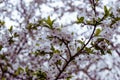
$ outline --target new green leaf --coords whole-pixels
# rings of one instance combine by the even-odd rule
[[[76,22],[77,24],[85,22],[84,21],[84,17],[79,17],[81,18],[77,17],[77,21]]]
[[[110,9],[108,9],[105,5],[104,8],[104,18],[107,18],[110,14]]]
[[[101,30],[102,29],[97,28],[99,29],[96,29],[95,34],[95,36],[98,36],[100,34]]]
[[[2,50],[3,46],[1,44],[0,47],[0,52]]]
[[[45,20],[43,21],[47,24],[43,26],[45,26],[51,29],[53,29],[53,24],[55,20],[51,20],[50,16],[48,16],[47,20]]]
[[[11,31],[12,33],[13,27],[13,26],[12,26],[8,29],[10,33]]]

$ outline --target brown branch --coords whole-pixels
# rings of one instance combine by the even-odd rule
[[[53,37],[58,39],[59,40],[64,43],[68,51],[69,57],[70,59],[71,57],[71,53],[70,49],[68,45],[68,41],[67,43],[62,37],[62,39],[58,38],[60,37],[54,36]]]
[[[94,10],[95,18],[97,14],[96,9],[96,5],[95,0],[89,0],[89,1],[92,6],[93,12]]]
[[[77,55],[78,57],[83,50],[89,43],[93,37],[94,33],[96,29],[96,25],[95,23],[93,31],[89,39],[85,45],[73,56],[66,62],[62,69],[59,73],[55,79],[56,80],[58,80],[60,75],[61,75],[66,68],[70,62],[74,60]]]
[[[73,56],[71,57],[74,58],[75,58],[75,57],[80,55],[80,54],[89,43],[93,37],[94,33],[96,29],[96,25],[95,25],[92,33],[89,39],[85,45],[83,45],[83,47]]]
[[[56,80],[58,80],[61,74],[62,74],[69,64],[69,63],[75,59],[75,57],[79,56],[80,54],[89,43],[93,37],[95,32],[96,28],[98,22],[96,21],[94,25],[93,23],[94,28],[92,33],[89,39],[85,45],[83,45],[83,46],[76,54],[71,57],[70,58],[65,64],[62,69],[59,73],[55,79]],[[93,10],[95,14],[96,17],[97,12],[96,14],[96,9],[94,8]],[[96,7],[95,5],[94,7]],[[92,0],[90,0],[90,1],[91,1]],[[93,1],[94,3],[94,0]]]
[[[57,64],[55,64],[58,70],[61,71],[61,70]]]
[[[14,53],[16,54],[13,54],[12,59],[12,64],[15,60],[17,55],[23,50],[23,46],[27,43],[26,34],[26,32],[24,38],[23,36],[24,42],[21,44],[24,45],[20,47],[17,52]],[[21,43],[17,44],[20,46]],[[17,47],[14,49],[17,50]],[[13,57],[14,57],[14,58],[13,59]]]
[[[68,60],[61,55],[59,56],[64,60],[65,60],[66,63],[67,61]]]
[[[120,57],[120,52],[116,49],[119,49],[119,46],[115,46],[112,42],[111,45],[114,50],[115,50],[119,57]]]
[[[14,78],[23,80],[23,78],[15,75],[16,74],[9,72],[11,71],[5,70],[4,71],[4,66],[6,66],[2,63],[0,63],[1,74],[0,79],[1,79],[6,76],[4,75],[7,73]],[[9,67],[8,65],[7,68]],[[6,64],[8,64],[7,62]]]

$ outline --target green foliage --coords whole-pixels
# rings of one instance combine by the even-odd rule
[[[104,8],[104,18],[107,18],[110,14],[110,9],[108,9],[105,5]]]
[[[77,24],[85,22],[84,21],[84,17],[79,17],[81,18],[77,17],[77,21],[76,22]]]
[[[66,78],[66,80],[70,80],[73,76],[70,76]]]
[[[8,29],[10,33],[12,32],[13,28],[13,26],[9,26],[11,27]]]
[[[3,46],[1,44],[0,47],[0,52],[2,50]]]
[[[109,50],[108,48],[107,53],[111,55],[112,53],[110,48]]]
[[[86,24],[89,25],[97,25],[97,22],[94,17],[92,20],[86,20]]]
[[[95,41],[98,43],[102,41],[105,41],[109,46],[110,42],[110,41],[105,38],[99,38]]]
[[[6,80],[5,76],[4,78],[3,76],[1,80]]]
[[[96,0],[96,3],[100,2],[98,1],[100,0]]]
[[[86,38],[86,41],[78,40],[76,40],[78,44],[77,46],[81,45],[83,47],[77,47],[77,51],[77,52],[78,53],[74,53],[71,51],[74,50],[76,50],[76,48],[73,48],[74,46],[74,40],[77,39],[78,36],[76,36],[77,33],[75,33],[76,39],[71,40],[71,42],[62,38],[67,37],[69,37],[63,34],[62,35],[63,37],[59,39],[60,38],[56,36],[59,41],[60,41],[60,46],[57,45],[57,47],[61,47],[60,50],[58,49],[53,45],[50,46],[50,52],[42,51],[40,50],[41,48],[31,53],[35,55],[35,61],[43,59],[44,58],[38,59],[39,55],[40,56],[45,58],[45,62],[47,61],[51,63],[49,64],[54,64],[50,62],[51,61],[47,59],[49,58],[44,55],[49,54],[50,58],[48,59],[51,59],[52,58],[54,54],[60,54],[60,56],[61,58],[55,62],[60,73],[60,75],[58,75],[58,78],[60,78],[61,74],[67,70],[67,65],[69,68],[69,63],[76,58],[76,55],[77,54],[77,58],[79,56],[79,52],[85,51],[88,55],[94,53],[94,51],[99,52],[100,52],[101,55],[103,55],[107,53],[110,54],[112,54],[111,49],[107,48],[107,50],[106,47],[108,47],[110,45],[110,41],[104,38],[98,38],[102,30],[99,28],[94,28],[93,33],[94,34],[90,36],[90,39]],[[79,24],[83,23],[85,25],[92,25],[92,27],[97,27],[99,24],[102,27],[100,24],[105,25],[104,24],[104,23],[102,24],[102,21],[109,19],[111,19],[111,26],[116,23],[116,22],[120,20],[120,17],[115,17],[111,12],[110,14],[110,9],[108,9],[105,5],[104,8],[104,13],[103,17],[100,18],[96,16],[97,17],[90,18],[93,16],[88,16],[90,17],[89,19],[91,20],[85,20],[84,17],[77,17],[76,23]],[[26,73],[25,76],[30,76],[37,77],[37,79],[35,80],[47,80],[47,76],[46,72],[42,71],[41,69],[34,72],[34,71],[29,69],[29,67],[28,65],[25,69],[21,67],[17,67],[19,68],[14,72],[15,76],[18,76],[23,73]],[[42,27],[40,26],[46,27],[52,30],[56,29],[54,28],[54,24],[55,20],[52,20],[50,16],[48,16],[47,19],[42,19],[40,20],[36,23],[29,23],[26,28],[27,30],[27,31],[36,30],[37,30],[38,26]],[[13,46],[9,46],[13,43],[14,43],[14,39],[20,36],[16,33],[11,33],[15,31],[13,31],[13,26],[9,26],[11,27],[7,30],[10,32],[8,35],[10,34],[11,36],[7,39],[9,43],[8,47],[14,47],[14,44]],[[25,47],[22,49],[25,50],[20,52],[23,52],[27,50],[25,48],[31,49],[31,47],[32,46],[27,45],[27,41],[25,44]],[[55,38],[56,39],[54,36],[48,36],[52,34],[48,32],[47,38],[47,39],[51,40]],[[39,31],[36,31],[35,34],[31,34],[36,36],[35,37],[34,40],[37,41],[38,37]],[[6,56],[2,54],[0,54],[0,59],[5,60],[7,60]],[[3,72],[6,71],[4,72],[8,71],[8,63],[6,67],[6,64],[3,69]],[[0,27],[5,24],[5,22],[0,20]],[[61,55],[60,53],[62,53],[66,51],[67,48],[69,52],[69,54],[67,53]],[[0,45],[0,52],[3,48],[7,46]],[[66,78],[66,80],[70,80],[72,76],[70,76]],[[103,42],[108,45],[98,45]],[[95,3],[94,8],[97,6],[97,2],[100,0],[96,0],[96,5]],[[25,34],[27,37],[32,38],[28,35],[30,34]],[[58,28],[58,31],[62,31],[62,29],[60,28]],[[94,41],[93,37],[97,38],[98,39]],[[37,47],[41,46],[40,44],[36,44]],[[21,51],[17,48],[19,45],[15,48],[18,51]],[[74,33],[71,33],[72,36],[73,34],[73,39],[74,37]],[[31,61],[32,60],[34,59],[31,59],[31,56],[29,56]],[[3,80],[5,80],[4,76],[2,79]],[[62,64],[66,66],[64,66],[62,68]],[[36,49],[36,48],[32,50],[29,51],[32,51]],[[91,45],[88,44],[91,42]],[[38,67],[38,64],[34,65],[36,66],[37,65]],[[59,43],[59,42],[57,43],[58,45]],[[72,43],[73,45],[73,46],[71,45]],[[71,48],[72,48],[72,50],[70,50]],[[15,51],[13,51],[13,52],[17,52]],[[75,56],[73,55],[74,54],[75,54]],[[65,54],[65,59],[64,57]],[[64,61],[66,62],[61,62]],[[62,28],[64,28],[63,26]],[[24,31],[26,32],[26,30]],[[84,37],[86,37],[85,35]],[[29,40],[28,38],[27,40]],[[93,39],[93,43],[92,41]],[[70,43],[70,45],[68,44]],[[29,46],[30,48],[28,48]],[[19,56],[18,54],[17,56]],[[71,63],[70,65],[72,65]],[[60,66],[60,70],[59,68]],[[68,33],[69,35],[69,32]],[[40,34],[41,36],[41,33]],[[65,45],[62,45],[63,44]],[[88,47],[89,46],[91,47]],[[61,60],[62,59],[64,60]],[[77,63],[77,60],[76,61]]]
[[[77,47],[77,52],[82,48],[78,47]]]
[[[36,46],[40,46],[40,44],[36,43]]]
[[[52,44],[51,46],[51,51],[54,53],[60,53],[60,52],[57,48],[56,50]]]
[[[82,45],[86,44],[85,43],[84,41],[80,40],[75,40]]]
[[[31,53],[34,54],[37,56],[39,55],[44,56],[46,54],[48,54],[44,51],[37,50],[34,52]]]
[[[98,28],[99,29],[96,29],[94,36],[99,36],[99,35],[102,30]]]
[[[84,49],[87,53],[88,54],[92,54],[93,53],[93,49],[88,47],[84,47],[86,48]]]
[[[115,17],[111,12],[110,17],[112,18],[110,26],[112,29],[112,25],[113,25],[118,21],[120,21],[120,17]]]
[[[16,76],[24,72],[24,69],[22,67],[18,67],[18,68],[15,72],[15,74]]]
[[[33,75],[33,71],[29,69],[28,65],[25,69],[26,74],[29,76]]]
[[[5,55],[4,54],[0,54],[0,59],[5,60],[6,62],[7,59]]]
[[[110,44],[109,40],[108,40],[104,38],[99,38],[93,43],[91,43],[92,47],[96,48],[94,49],[100,51],[102,55],[105,55],[107,53],[111,54],[111,50],[110,49],[106,49]],[[99,45],[100,42],[104,42],[106,44],[107,43],[109,45],[107,46],[103,44],[101,44]]]
[[[61,60],[57,60],[56,63],[57,65],[61,65],[62,64]]]
[[[30,31],[32,28],[33,24],[31,23],[29,23],[27,27],[28,30]]]
[[[14,43],[13,37],[10,37],[8,41],[9,43],[10,46],[13,42]]]
[[[4,21],[0,20],[0,27],[4,25],[6,23]]]
[[[28,65],[25,69],[25,71],[27,74],[28,76],[29,74],[29,70]]]
[[[8,66],[6,64],[3,68],[3,72],[7,72],[8,70]]]
[[[16,33],[15,32],[13,36],[15,37],[19,37],[20,36]]]
[[[27,31],[36,30],[37,30],[37,27],[38,25],[31,23],[30,22],[26,28],[27,29],[29,30]]]
[[[49,17],[45,20],[43,21],[45,22],[44,26],[50,29],[53,29],[53,24],[55,21],[56,20],[51,20],[50,16],[47,16]]]
[[[98,17],[96,21],[96,25],[98,25],[103,24],[101,22],[105,19]]]
[[[80,45],[81,43],[81,47],[78,47],[77,48],[77,53],[81,48],[83,45],[84,47],[85,43],[85,42],[81,40],[76,40],[76,43],[77,41]]]
[[[51,59],[53,55],[53,52],[48,52],[37,50],[36,51],[31,53],[32,54],[34,54],[36,56],[46,56],[44,55],[49,54],[50,56],[49,60],[50,59]],[[56,50],[56,52],[57,52],[57,51]]]
[[[47,76],[47,74],[40,69],[40,70],[37,71],[33,74],[37,76],[37,80],[46,80]]]

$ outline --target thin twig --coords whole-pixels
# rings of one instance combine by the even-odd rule
[[[70,59],[71,57],[71,52],[67,42],[62,38],[61,40],[60,38],[56,36],[52,36],[58,39],[59,40],[64,43],[68,51],[69,57]]]
[[[61,54],[60,57],[64,60],[66,61],[64,62],[67,62],[67,58],[66,60]]]
[[[61,71],[61,70],[57,64],[55,64],[58,70]]]
[[[68,50],[69,56],[70,59],[71,57],[71,53],[70,49],[68,45],[69,44],[64,41],[64,43],[66,46]]]

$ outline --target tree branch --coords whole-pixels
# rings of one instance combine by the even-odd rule
[[[67,62],[67,58],[66,60],[61,54],[60,57],[64,60],[66,61],[64,62]]]
[[[65,44],[66,47],[68,51],[69,57],[70,59],[71,57],[71,52],[67,42],[62,38],[61,40],[59,37],[55,36],[53,36]]]
[[[96,29],[96,25],[95,23],[93,31],[89,39],[85,45],[73,56],[67,61],[60,72],[57,76],[55,80],[59,79],[59,77],[66,68],[71,61],[75,59],[76,56],[79,56],[82,51],[88,44],[93,37],[94,33]]]
[[[85,45],[83,45],[83,47],[74,55],[70,57],[70,58],[65,64],[62,69],[59,73],[55,79],[55,80],[59,79],[60,76],[64,71],[69,64],[69,63],[75,59],[75,57],[79,56],[80,54],[89,43],[93,37],[97,26],[98,21],[97,23],[97,21],[93,24],[94,28],[93,31],[89,39]],[[92,8],[94,12],[96,18],[97,13],[96,12],[96,7],[95,9],[96,5],[94,1],[95,0],[92,1],[90,0],[92,5],[93,5],[93,8]]]
[[[57,64],[55,64],[58,70],[61,71],[61,70]]]

